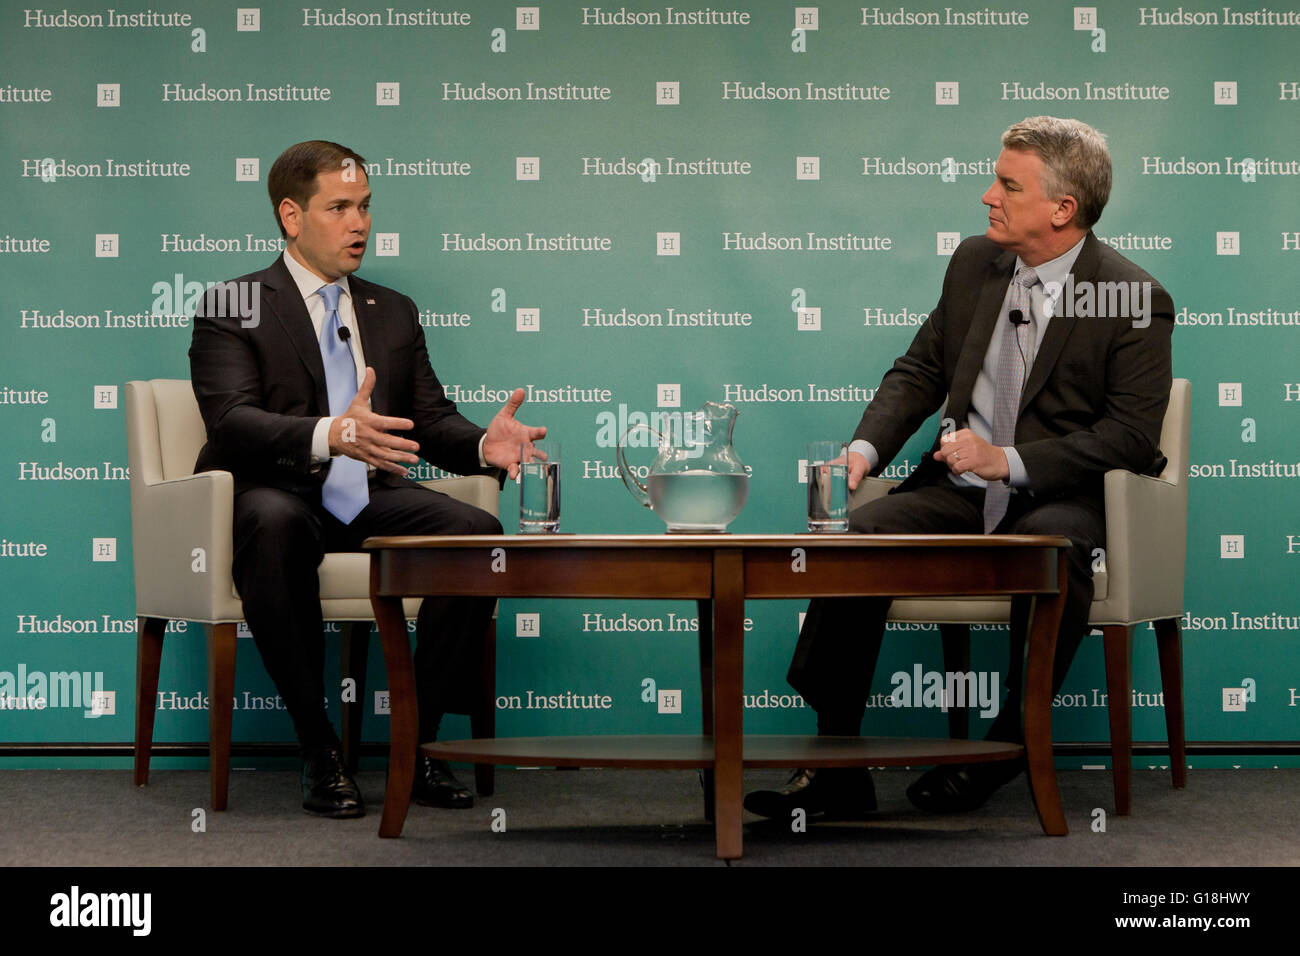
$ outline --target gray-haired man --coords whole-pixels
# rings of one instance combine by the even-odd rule
[[[1033,116],[1005,131],[993,181],[981,200],[989,208],[986,234],[964,240],[951,257],[940,299],[908,349],[887,372],[858,426],[849,453],[849,488],[886,467],[917,428],[946,401],[946,416],[961,427],[937,436],[930,454],[895,492],[851,512],[850,530],[867,533],[991,533],[1059,534],[1070,538],[1068,596],[1058,638],[1052,689],[1059,689],[1084,633],[1093,591],[1090,566],[1093,549],[1105,546],[1102,478],[1110,468],[1153,473],[1162,461],[1157,444],[1171,383],[1172,299],[1151,276],[1098,240],[1091,230],[1109,198],[1112,164],[1102,135],[1078,120]],[[858,735],[891,600],[862,598],[812,601],[787,678],[817,712],[820,735]],[[751,792],[744,803],[752,813],[788,819],[792,809],[852,817],[876,808],[874,788],[865,770],[800,770],[784,790]],[[973,810],[1023,768],[1023,763],[937,767],[908,788],[909,800],[926,811]],[[1016,741],[1021,738],[1019,701],[1025,628],[1023,608],[1013,604],[1008,698],[989,732],[990,739]],[[1088,314],[1070,296],[1083,296],[1103,283],[1124,283],[1137,291],[1114,316]]]

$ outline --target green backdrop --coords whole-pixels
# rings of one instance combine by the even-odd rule
[[[287,144],[314,137],[345,141],[370,161],[374,236],[362,275],[410,294],[422,309],[433,364],[467,416],[484,423],[513,385],[532,390],[520,419],[545,425],[565,445],[563,529],[576,532],[661,531],[617,479],[608,422],[662,409],[663,386],[675,386],[682,409],[729,399],[740,409],[734,444],[754,475],[736,532],[802,531],[804,501],[796,464],[808,439],[850,436],[871,390],[936,300],[952,237],[979,233],[1000,131],[1028,114],[1076,115],[1109,135],[1116,185],[1097,233],[1163,281],[1179,308],[1173,370],[1194,383],[1185,654],[1188,740],[1295,740],[1300,676],[1295,589],[1300,562],[1300,489],[1297,481],[1300,93],[1298,8],[1146,7],[1106,1],[1087,8],[1030,0],[1013,9],[752,2],[734,8],[472,2],[449,6],[180,3],[123,11],[86,3],[0,7],[0,153],[5,213],[0,231],[0,420],[5,438],[0,470],[0,674],[78,672],[113,696],[112,713],[93,717],[81,707],[0,708],[0,742],[123,742],[132,739],[135,639],[122,385],[133,378],[188,377],[189,322],[171,290],[264,268],[280,248],[264,185],[271,162]],[[689,603],[506,601],[499,616],[499,734],[694,732],[700,716]],[[745,682],[750,732],[810,732],[814,718],[783,681],[801,606],[752,603]],[[158,742],[206,739],[204,656],[201,627],[181,624],[164,652]],[[1058,741],[1107,739],[1099,638],[1084,645],[1053,715]],[[292,740],[284,711],[246,709],[246,696],[275,696],[251,641],[239,642],[237,741]],[[893,671],[942,670],[937,633],[909,630],[886,639],[875,688],[888,693]],[[1142,627],[1134,659],[1136,739],[1164,738],[1153,639]],[[936,710],[872,708],[868,732],[943,734],[947,719]],[[568,691],[612,697],[608,710],[538,709],[529,699]],[[976,631],[974,668],[1005,673],[1004,639]],[[646,682],[684,694],[681,714],[660,714]],[[928,428],[899,455],[897,475],[914,465],[931,440]],[[1225,710],[1224,688],[1247,688],[1244,710]],[[366,738],[384,739],[387,717],[368,713]],[[518,490],[507,484],[501,507],[509,528]],[[535,615],[535,636],[517,636],[517,615]],[[370,689],[385,683],[376,641]],[[1276,764],[1278,758],[1232,756],[1218,762]]]

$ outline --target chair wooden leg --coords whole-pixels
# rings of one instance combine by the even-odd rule
[[[227,808],[237,636],[237,624],[233,623],[206,625],[208,644],[210,771],[211,802],[214,810],[223,811]]]
[[[968,624],[939,624],[942,641],[944,666],[947,673],[968,673],[970,669],[970,630]],[[952,739],[967,739],[969,735],[969,708],[965,706],[951,706],[948,712],[949,732]]]
[[[483,643],[480,676],[481,696],[475,713],[471,714],[471,736],[476,739],[495,737],[496,694],[496,648],[497,626],[495,611],[488,624]],[[495,768],[493,764],[480,763],[475,765],[475,789],[480,796],[492,796],[495,788]]]
[[[137,677],[135,721],[134,764],[134,784],[142,788],[148,784],[162,649],[167,619],[147,617],[137,618]]]
[[[1181,640],[1181,622],[1176,617],[1154,621],[1161,674],[1164,706],[1170,755],[1170,764],[1174,788],[1185,788],[1187,784]]]
[[[1112,756],[1113,785],[1117,815],[1127,815],[1130,811],[1132,752],[1132,716],[1131,699],[1132,677],[1132,637],[1133,629],[1131,625],[1107,625],[1103,627],[1109,720]]]
[[[368,655],[372,625],[371,621],[358,622],[347,622],[342,625],[340,640],[340,658],[343,681],[351,679],[354,683],[355,695],[352,702],[344,702],[341,709],[342,741],[344,761],[350,773],[356,774],[360,752],[363,722],[365,711],[365,692]]]

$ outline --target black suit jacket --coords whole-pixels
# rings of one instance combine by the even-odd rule
[[[1136,328],[1133,314],[1105,318],[1056,315],[1050,320],[1023,391],[1014,445],[1027,470],[1031,492],[1043,499],[1079,494],[1101,500],[1103,472],[1114,468],[1153,474],[1163,464],[1157,445],[1171,385],[1171,335],[1174,324],[1174,302],[1157,281],[1089,233],[1071,271],[1077,288],[1085,282],[1150,282],[1150,323]],[[1015,256],[982,236],[964,240],[953,255],[945,276],[941,298],[907,351],[886,374],[864,414],[853,438],[869,440],[881,457],[877,471],[890,462],[917,428],[947,400],[946,416],[964,428],[975,381],[982,364],[1014,270]],[[947,466],[928,455],[898,490],[905,491],[947,474]]]
[[[193,387],[207,431],[207,442],[198,456],[196,471],[221,469],[233,472],[237,491],[252,485],[274,486],[299,494],[318,496],[329,466],[311,463],[311,438],[319,418],[329,415],[325,375],[317,336],[299,289],[281,258],[269,268],[235,279],[234,283],[252,283],[252,298],[246,290],[243,301],[260,303],[256,316],[238,315],[218,286],[208,292],[194,320],[190,358]],[[379,414],[412,419],[416,427],[406,435],[420,444],[420,455],[433,465],[458,474],[485,473],[478,460],[478,441],[485,431],[459,414],[432,370],[416,307],[409,297],[352,275],[348,280],[366,363],[377,373],[370,406]],[[379,470],[380,480],[400,484],[404,479]]]

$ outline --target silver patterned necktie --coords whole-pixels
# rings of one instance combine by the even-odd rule
[[[1012,279],[1009,312],[1019,311],[1024,321],[1013,325],[1011,329],[1003,328],[996,372],[995,396],[991,441],[994,446],[1007,447],[1013,445],[1020,400],[1028,370],[1028,358],[1032,347],[1033,321],[1029,291],[1039,280],[1033,267],[1021,267]],[[1011,491],[1009,483],[999,480],[990,480],[987,486],[983,513],[985,534],[991,533],[1007,513]]]
[[[351,404],[357,392],[356,368],[349,342],[340,335],[342,325],[338,310],[341,287],[331,283],[320,288],[319,292],[325,304],[326,310],[321,332],[320,345],[325,372],[330,415],[336,417],[342,416]],[[340,454],[332,460],[322,491],[323,507],[345,524],[350,524],[368,502],[367,468],[364,462]]]

